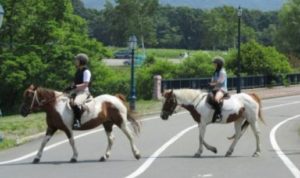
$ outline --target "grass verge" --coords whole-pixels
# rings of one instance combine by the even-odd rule
[[[0,118],[0,132],[2,137],[3,137],[1,142],[0,143],[0,150],[2,150],[16,146],[18,144],[18,140],[31,135],[45,131],[46,127],[45,118],[45,114],[43,113],[35,113],[37,114],[32,114],[27,117],[28,118],[23,118],[22,116],[18,115],[3,117]]]

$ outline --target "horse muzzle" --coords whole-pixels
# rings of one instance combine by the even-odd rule
[[[24,117],[28,116],[30,112],[30,109],[27,107],[23,105],[22,105],[20,109],[20,114]]]
[[[167,120],[169,116],[170,115],[166,112],[162,112],[160,116],[163,120]]]

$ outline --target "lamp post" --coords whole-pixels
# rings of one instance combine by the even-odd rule
[[[237,79],[237,93],[240,93],[241,91],[241,79],[240,75],[241,69],[241,60],[240,51],[241,35],[241,29],[240,25],[241,27],[241,22],[242,10],[240,6],[239,6],[237,14],[238,16],[238,57],[237,55],[238,63]]]
[[[135,49],[137,45],[137,39],[135,35],[131,35],[128,42],[129,44],[129,48],[131,51],[131,75],[130,92],[130,109],[133,111],[135,111],[136,107],[135,109],[136,94],[135,83],[134,72],[135,64],[134,57]]]

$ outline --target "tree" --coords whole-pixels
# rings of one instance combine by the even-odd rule
[[[300,55],[300,45],[299,41],[300,37],[300,8],[299,10],[300,4],[300,0],[288,0],[286,4],[282,7],[279,13],[279,18],[280,24],[278,28],[278,32],[276,38],[276,46],[282,51],[291,55],[295,55],[299,57]]]
[[[7,0],[3,0],[3,5],[6,12],[4,19],[4,27],[1,32],[2,42],[9,45],[1,45],[2,52],[0,56],[0,65],[1,67],[0,78],[2,82],[0,97],[0,108],[6,111],[13,110],[18,107],[23,91],[32,83],[56,89],[61,89],[68,85],[68,81],[72,81],[74,69],[73,62],[74,55],[80,52],[87,53],[92,60],[100,61],[101,57],[105,55],[106,51],[100,42],[88,38],[87,24],[81,17],[74,15],[72,5],[69,0],[54,1],[42,0],[29,0],[23,1]],[[94,67],[92,62],[91,68]]]

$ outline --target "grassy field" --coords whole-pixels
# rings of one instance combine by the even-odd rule
[[[25,118],[19,115],[8,116],[4,117],[0,117],[0,133],[3,138],[0,142],[0,150],[2,150],[10,148],[15,146],[19,144],[19,140],[20,140],[28,136],[30,136],[38,133],[45,132],[46,128],[45,115],[44,113],[34,113]],[[159,101],[153,101],[155,100],[149,101],[140,100],[135,103],[137,104],[136,105],[137,115],[140,117],[145,114],[149,114],[157,112],[159,112],[161,108],[161,102]]]

